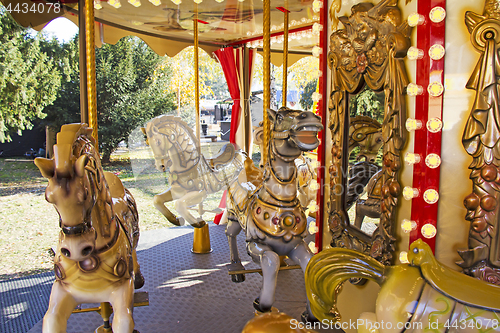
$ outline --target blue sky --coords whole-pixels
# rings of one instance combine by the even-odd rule
[[[65,18],[57,18],[49,23],[48,25],[44,27],[42,31],[49,35],[54,35],[61,42],[70,40],[74,35],[78,33],[78,27],[72,22]]]

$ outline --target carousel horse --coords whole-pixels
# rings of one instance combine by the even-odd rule
[[[135,202],[128,190],[124,188],[117,176],[102,170],[100,158],[95,146],[95,140],[91,137],[92,129],[85,124],[69,124],[63,126],[57,136],[57,142],[54,146],[54,159],[36,158],[35,163],[41,173],[49,182],[45,192],[46,200],[54,205],[60,217],[59,224],[61,228],[58,245],[54,260],[54,269],[56,280],[53,285],[48,309],[43,320],[43,333],[66,332],[67,321],[75,307],[82,303],[95,303],[110,302],[113,308],[114,316],[112,327],[114,333],[133,333],[134,323],[132,315],[134,298],[134,289],[142,288],[144,281],[137,261],[136,248],[139,237],[138,215]]]
[[[304,152],[316,149],[320,145],[316,135],[323,127],[319,117],[308,111],[300,111],[282,108],[278,111],[268,110],[271,126],[269,149],[269,159],[264,168],[263,173],[251,163],[247,164],[242,176],[228,186],[228,222],[226,230],[230,249],[231,269],[244,269],[237,250],[236,237],[242,229],[246,231],[247,253],[262,267],[263,284],[260,296],[254,303],[255,309],[260,312],[270,312],[273,303],[280,262],[279,256],[287,256],[300,265],[304,271],[312,255],[303,238],[307,235],[307,220],[302,207],[297,197],[297,173],[294,160]],[[244,281],[244,275],[232,275],[234,283]],[[251,178],[253,182],[244,182],[250,173],[255,175]],[[248,171],[249,167],[257,169]]]
[[[375,333],[396,332],[406,331],[411,332],[487,332],[500,330],[500,287],[468,276],[441,264],[435,259],[429,246],[420,239],[411,244],[408,256],[409,263],[393,266],[385,266],[369,256],[356,251],[340,248],[327,249],[314,256],[307,268],[305,277],[307,294],[313,314],[320,320],[340,321],[340,314],[337,308],[337,297],[343,283],[351,278],[365,278],[376,282],[381,286],[376,303],[376,313],[363,313],[358,320],[358,331]]]
[[[166,191],[154,196],[154,205],[170,222],[176,225],[183,225],[186,221],[194,227],[202,227],[206,224],[201,216],[196,218],[190,213],[189,208],[201,204],[208,194],[214,193],[224,189],[225,184],[235,178],[243,168],[244,154],[236,150],[232,144],[224,145],[218,155],[206,160],[200,150],[199,144],[193,131],[181,118],[172,116],[162,115],[151,120],[143,131],[147,136],[147,140],[154,154],[156,168],[164,173],[168,167],[170,176],[169,180],[170,186]],[[170,201],[175,201],[175,209],[182,216],[178,219],[164,204]]]

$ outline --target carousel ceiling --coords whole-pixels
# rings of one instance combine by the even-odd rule
[[[114,44],[122,37],[128,35],[138,36],[151,46],[157,53],[172,56],[187,46],[192,45],[194,40],[193,21],[198,16],[199,46],[210,53],[222,46],[244,44],[258,48],[262,46],[262,36],[263,2],[259,0],[141,0],[112,0],[104,1],[94,0],[97,45],[103,42]],[[313,11],[313,0],[287,0],[286,7],[289,11],[289,25],[290,33],[289,42],[290,62],[305,55],[310,55],[314,46],[318,45],[319,26],[319,15]],[[78,3],[62,2],[60,12],[56,14],[50,4],[42,0],[0,0],[10,11],[15,20],[25,27],[30,26],[39,31],[54,18],[63,16],[78,24]],[[275,56],[272,62],[279,65],[283,46],[284,13],[282,12],[285,2],[281,0],[271,0],[271,47]]]

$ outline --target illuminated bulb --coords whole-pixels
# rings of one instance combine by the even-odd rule
[[[161,0],[149,0],[154,6],[158,6],[161,5]]]
[[[318,13],[319,13],[322,7],[323,7],[323,3],[322,1],[314,0],[312,6],[313,12]]]
[[[417,13],[413,13],[408,16],[408,25],[412,27],[415,27],[424,23],[425,21],[425,17]]]
[[[446,15],[446,12],[444,8],[437,6],[432,9],[429,14],[429,17],[432,22],[437,23],[441,22],[445,19]]]
[[[312,55],[315,57],[319,57],[321,53],[321,48],[317,46],[314,46],[312,50]]]
[[[308,245],[310,250],[315,254],[319,251],[318,250],[316,246],[315,242],[310,242]]]
[[[439,199],[439,195],[437,191],[433,189],[429,189],[424,192],[423,197],[424,201],[429,204],[433,204],[437,202]]]
[[[414,198],[419,196],[419,191],[418,189],[407,186],[403,188],[403,196],[406,200],[410,200]]]
[[[418,224],[414,221],[406,219],[403,219],[402,224],[401,222],[401,227],[404,232],[407,233],[411,232],[411,231],[416,229],[417,225]]]
[[[421,232],[422,236],[429,239],[435,237],[436,233],[436,227],[433,225],[429,223],[428,223],[423,226],[422,225]]]
[[[94,9],[98,10],[101,9],[102,9],[101,1],[99,0],[94,0]]]
[[[407,55],[410,60],[413,60],[422,59],[424,55],[424,51],[415,47],[410,47],[407,52]]]
[[[440,159],[439,155],[433,153],[426,156],[425,163],[428,167],[433,169],[439,167],[441,163],[441,159]]]
[[[312,235],[318,232],[318,228],[315,223],[310,223],[308,227],[308,230],[311,235]]]
[[[407,87],[407,94],[411,96],[415,96],[423,94],[423,90],[424,91],[422,86],[413,83],[409,83]]]
[[[422,128],[423,125],[421,120],[414,119],[410,118],[408,118],[406,122],[406,129],[409,131],[414,131]]]
[[[171,0],[175,5],[178,5],[183,2],[180,0]]]
[[[402,264],[408,264],[409,262],[408,257],[408,253],[406,251],[402,251],[401,253],[400,251],[399,259]]]
[[[436,44],[431,46],[428,53],[429,53],[430,58],[437,61],[443,58],[445,54],[445,50],[443,46],[438,44]]]
[[[117,8],[117,9],[121,7],[121,4],[119,0],[109,0],[108,3],[110,5],[115,8]]]
[[[194,3],[198,4],[202,3],[203,0],[193,0],[194,2]]]
[[[131,21],[132,25],[137,26],[143,25],[145,23],[138,21]]]
[[[406,153],[404,158],[405,162],[409,165],[412,165],[420,162],[421,158],[419,154],[416,154],[408,152],[409,153]]]
[[[315,91],[312,95],[312,98],[313,102],[319,102],[321,100],[322,96],[320,93],[316,92]]]
[[[444,89],[443,85],[439,82],[432,82],[428,87],[428,91],[431,96],[436,97],[441,96],[444,91]]]
[[[312,29],[313,33],[317,34],[323,30],[323,26],[322,25],[318,23],[314,23]],[[303,32],[304,36],[306,33],[307,32]]]
[[[128,0],[129,3],[135,7],[140,7],[141,5],[141,4],[140,0]]]
[[[432,118],[427,121],[427,130],[432,133],[436,133],[440,131],[441,131],[443,125],[442,122],[439,118]]]
[[[319,210],[319,206],[317,204],[315,200],[311,200],[310,204],[309,204],[308,208],[311,213],[314,213],[318,211]]]

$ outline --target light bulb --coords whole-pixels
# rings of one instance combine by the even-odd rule
[[[321,48],[317,46],[314,46],[312,50],[312,55],[315,57],[319,57],[321,53]]]
[[[318,232],[318,228],[315,223],[311,222],[313,223],[309,223],[308,229],[309,233],[310,234],[312,235]]]
[[[313,12],[318,13],[319,13],[322,7],[323,7],[323,3],[322,1],[314,0],[312,6]]]
[[[410,200],[419,196],[419,191],[417,188],[413,188],[408,186],[405,186],[403,190],[403,196],[406,200]]]
[[[99,0],[94,0],[94,9],[98,10],[102,9],[101,1]]]
[[[320,187],[318,183],[315,179],[313,179],[310,181],[309,188],[314,191],[319,189]]]
[[[317,204],[315,200],[311,200],[309,205],[308,206],[309,211],[312,213],[314,213],[318,211],[319,210],[319,206]]]
[[[435,23],[437,23],[441,22],[445,19],[446,15],[446,12],[444,8],[437,6],[430,11],[429,16],[430,20]]]
[[[136,8],[141,6],[141,4],[140,0],[128,0],[129,3],[135,7],[136,7]]]
[[[429,49],[429,54],[430,58],[437,61],[443,58],[445,54],[445,50],[443,46],[438,44],[433,44]]]
[[[119,0],[109,0],[108,3],[108,4],[117,9],[121,7],[121,4]]]
[[[422,225],[421,232],[422,236],[429,239],[435,237],[437,231],[435,226],[429,223],[428,223],[423,226]]]
[[[319,251],[318,250],[316,246],[315,242],[310,242],[308,245],[309,249],[315,254]]]
[[[417,225],[418,224],[414,221],[406,219],[403,219],[402,224],[401,222],[401,227],[404,232],[407,233],[411,232],[411,231],[416,229]]]
[[[316,92],[315,91],[312,95],[312,98],[313,102],[319,102],[321,100],[322,96],[320,93]]]
[[[404,159],[407,164],[410,165],[416,164],[420,162],[421,158],[422,157],[418,154],[416,154],[409,152],[407,154],[406,152]]]
[[[422,59],[424,55],[424,51],[413,46],[409,48],[407,52],[407,55],[410,60],[413,60]]]
[[[415,96],[423,94],[423,87],[419,85],[413,83],[409,83],[407,87],[407,94],[411,96]]]
[[[406,129],[409,131],[414,131],[422,128],[423,125],[421,120],[414,119],[410,118],[408,118],[406,122]]]
[[[439,167],[441,163],[441,159],[440,159],[439,155],[432,153],[428,155],[427,155],[425,159],[425,163],[428,167],[433,169]]]
[[[405,251],[401,251],[399,257],[400,262],[403,264],[407,264],[409,263],[408,258],[408,253]]]
[[[414,27],[415,27],[424,23],[425,21],[425,17],[417,13],[413,13],[408,16],[408,20],[407,21],[409,26]]]
[[[428,189],[424,192],[423,197],[424,201],[429,204],[433,204],[437,202],[439,199],[439,195],[437,191],[433,189]]]
[[[442,130],[442,125],[443,127],[442,121],[438,118],[432,118],[428,120],[426,126],[428,131],[432,133],[437,133]]]
[[[428,91],[431,96],[436,97],[441,96],[444,91],[444,89],[443,85],[439,82],[432,82],[428,87]]]

